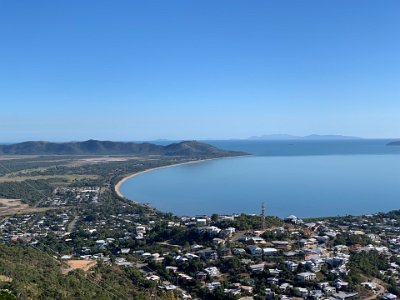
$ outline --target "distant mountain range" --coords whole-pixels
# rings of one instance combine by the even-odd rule
[[[173,143],[165,146],[148,143],[122,142],[102,141],[92,140],[81,142],[76,142],[56,143],[41,141],[33,141],[4,145],[0,145],[0,154],[5,155],[157,155],[180,156],[196,157],[203,156],[221,157],[226,156],[237,156],[247,154],[242,152],[228,151],[220,149],[208,144],[195,141],[185,141],[177,143]]]
[[[363,138],[350,136],[336,135],[319,135],[315,134],[304,136],[299,136],[284,134],[272,134],[268,135],[258,136],[253,136],[248,139],[251,140],[358,140]]]

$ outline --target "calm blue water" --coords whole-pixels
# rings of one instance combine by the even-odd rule
[[[245,213],[259,213],[262,200],[267,204],[267,215],[287,216],[291,213],[301,217],[314,216],[328,216],[372,213],[400,209],[400,147],[388,147],[386,140],[334,141],[325,142],[305,141],[210,141],[214,145],[227,149],[251,152],[257,156],[224,159],[195,164],[172,167],[142,174],[125,182],[120,190],[127,198],[147,203],[165,212],[172,212],[178,215]]]

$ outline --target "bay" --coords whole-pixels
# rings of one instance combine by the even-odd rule
[[[121,187],[121,192],[129,199],[150,204],[160,210],[180,215],[247,213],[260,214],[261,202],[265,202],[267,215],[276,215],[282,217],[292,214],[302,217],[309,217],[365,214],[400,209],[400,147],[386,147],[388,140],[352,140],[350,141],[207,141],[212,144],[225,149],[245,151],[256,155],[250,157],[228,158],[194,164],[175,166],[144,173],[127,180]]]

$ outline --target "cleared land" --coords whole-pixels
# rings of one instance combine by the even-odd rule
[[[73,180],[92,179],[96,179],[99,177],[95,175],[76,175],[72,174],[74,175],[57,175],[51,176],[53,175],[25,176],[1,176],[0,179],[0,183],[3,182],[19,182],[27,180],[38,180],[55,179],[64,180],[70,182],[75,181]]]
[[[53,209],[55,209],[50,207],[48,208],[41,208],[31,207],[27,204],[23,203],[20,199],[4,199],[0,198],[0,216],[6,216],[10,215],[27,213],[44,211]]]
[[[96,261],[92,260],[67,260],[66,262],[67,266],[63,266],[62,268],[62,272],[65,274],[76,269],[80,269],[86,272],[96,265],[97,263]]]
[[[0,282],[12,282],[12,278],[4,275],[0,275]]]

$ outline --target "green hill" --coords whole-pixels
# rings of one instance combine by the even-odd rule
[[[32,141],[8,145],[0,145],[0,154],[5,155],[158,155],[181,156],[209,156],[218,157],[242,155],[246,153],[230,151],[219,149],[211,145],[195,141],[185,141],[164,146],[148,143],[122,142],[103,141],[93,140],[87,140],[89,141],[79,142],[56,143],[41,141]]]

